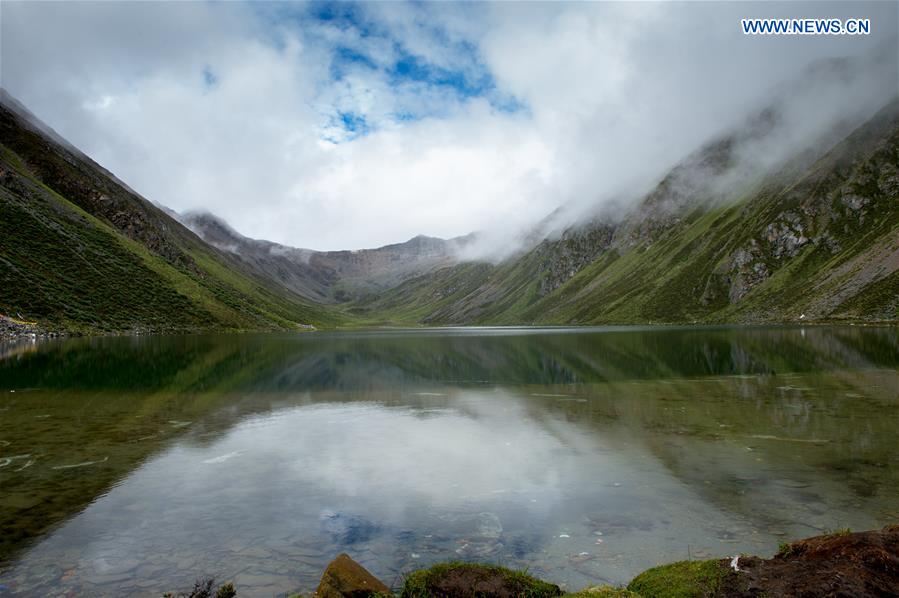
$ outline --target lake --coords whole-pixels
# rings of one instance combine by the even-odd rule
[[[574,590],[595,583],[625,583],[643,569],[664,562],[748,553],[770,556],[781,542],[846,527],[862,530],[899,522],[899,329],[848,327],[728,328],[431,329],[294,334],[94,338],[0,344],[0,595],[152,595],[189,589],[200,575],[235,581],[240,596],[268,596],[314,588],[326,564],[344,551],[387,583],[398,587],[407,572],[445,560],[470,560],[520,568]]]

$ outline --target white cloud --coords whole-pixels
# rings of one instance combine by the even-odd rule
[[[265,12],[266,5],[224,3],[2,3],[2,85],[67,138],[150,199],[180,210],[204,208],[221,215],[243,234],[315,249],[360,248],[400,241],[419,233],[448,237],[486,228],[499,233],[501,243],[566,201],[590,206],[648,183],[701,142],[762,104],[770,90],[816,59],[867,52],[878,44],[896,42],[895,4],[589,3],[415,4],[375,3],[355,5],[355,22],[286,19],[279,10],[305,10],[296,4]],[[850,38],[743,37],[738,28],[740,16],[796,16],[871,16],[876,35]],[[406,79],[397,84],[387,69],[407,53],[472,82],[489,72],[497,86],[483,97],[464,98],[451,87]],[[819,118],[832,118],[846,101],[867,100],[884,91],[868,82],[846,91]],[[332,53],[338,46],[366,56],[368,61],[345,62],[340,80],[333,79]],[[490,93],[517,98],[527,109],[512,114],[494,107]],[[341,113],[364,117],[368,135],[348,132],[339,121]],[[430,115],[422,120],[400,120],[398,114]],[[207,68],[217,80],[210,88],[203,80]]]

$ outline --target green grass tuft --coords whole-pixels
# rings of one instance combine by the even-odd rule
[[[456,562],[433,565],[431,568],[415,571],[406,578],[401,594],[401,598],[439,598],[445,595],[444,585],[458,579],[465,580],[464,586],[471,589],[474,595],[478,595],[477,584],[481,582],[492,584],[498,582],[512,594],[524,598],[538,598],[561,596],[558,586],[539,580],[521,571],[516,571],[498,566]]]
[[[733,573],[721,560],[708,560],[706,561],[683,561],[652,568],[640,574],[628,585],[627,589],[644,597],[661,598],[699,598],[715,595],[725,578]]]
[[[781,542],[778,546],[778,550],[776,555],[784,558],[788,557],[794,553],[794,547],[792,543],[788,542]]]
[[[851,534],[852,532],[851,528],[847,527],[831,530],[825,531],[825,535],[829,536],[838,537],[847,536]]]
[[[562,598],[640,598],[640,595],[633,592],[625,588],[621,588],[605,585],[603,586],[596,586],[587,588],[576,593],[567,593]]]

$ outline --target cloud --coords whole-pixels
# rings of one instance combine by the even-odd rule
[[[832,57],[865,55],[896,40],[896,4],[764,3],[427,3],[305,4],[229,3],[2,3],[2,85],[60,133],[150,199],[178,210],[207,209],[221,216],[243,234],[294,246],[328,249],[373,247],[424,234],[449,237],[487,229],[497,252],[513,243],[523,230],[564,203],[587,208],[644,189],[682,157],[761,106],[774,91],[803,98],[804,82],[790,79],[811,63]],[[738,19],[752,16],[869,17],[875,23],[872,36],[772,37],[742,36]],[[895,51],[892,60],[814,107],[810,130],[841,114],[847,104],[866,108],[896,91]]]

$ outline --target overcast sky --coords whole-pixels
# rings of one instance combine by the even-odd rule
[[[401,241],[420,233],[448,238],[477,230],[511,231],[535,222],[563,203],[595,205],[649,182],[705,140],[762,106],[773,90],[800,95],[804,82],[797,74],[813,60],[878,53],[894,57],[885,72],[842,89],[836,108],[881,101],[884,89],[896,94],[897,2],[757,3],[381,3],[347,4],[298,3],[112,2],[19,3],[5,0],[0,5],[0,84],[52,127],[153,202],[181,211],[204,208],[220,215],[245,235],[313,249],[361,248]],[[870,17],[873,31],[869,36],[743,36],[741,17]]]

